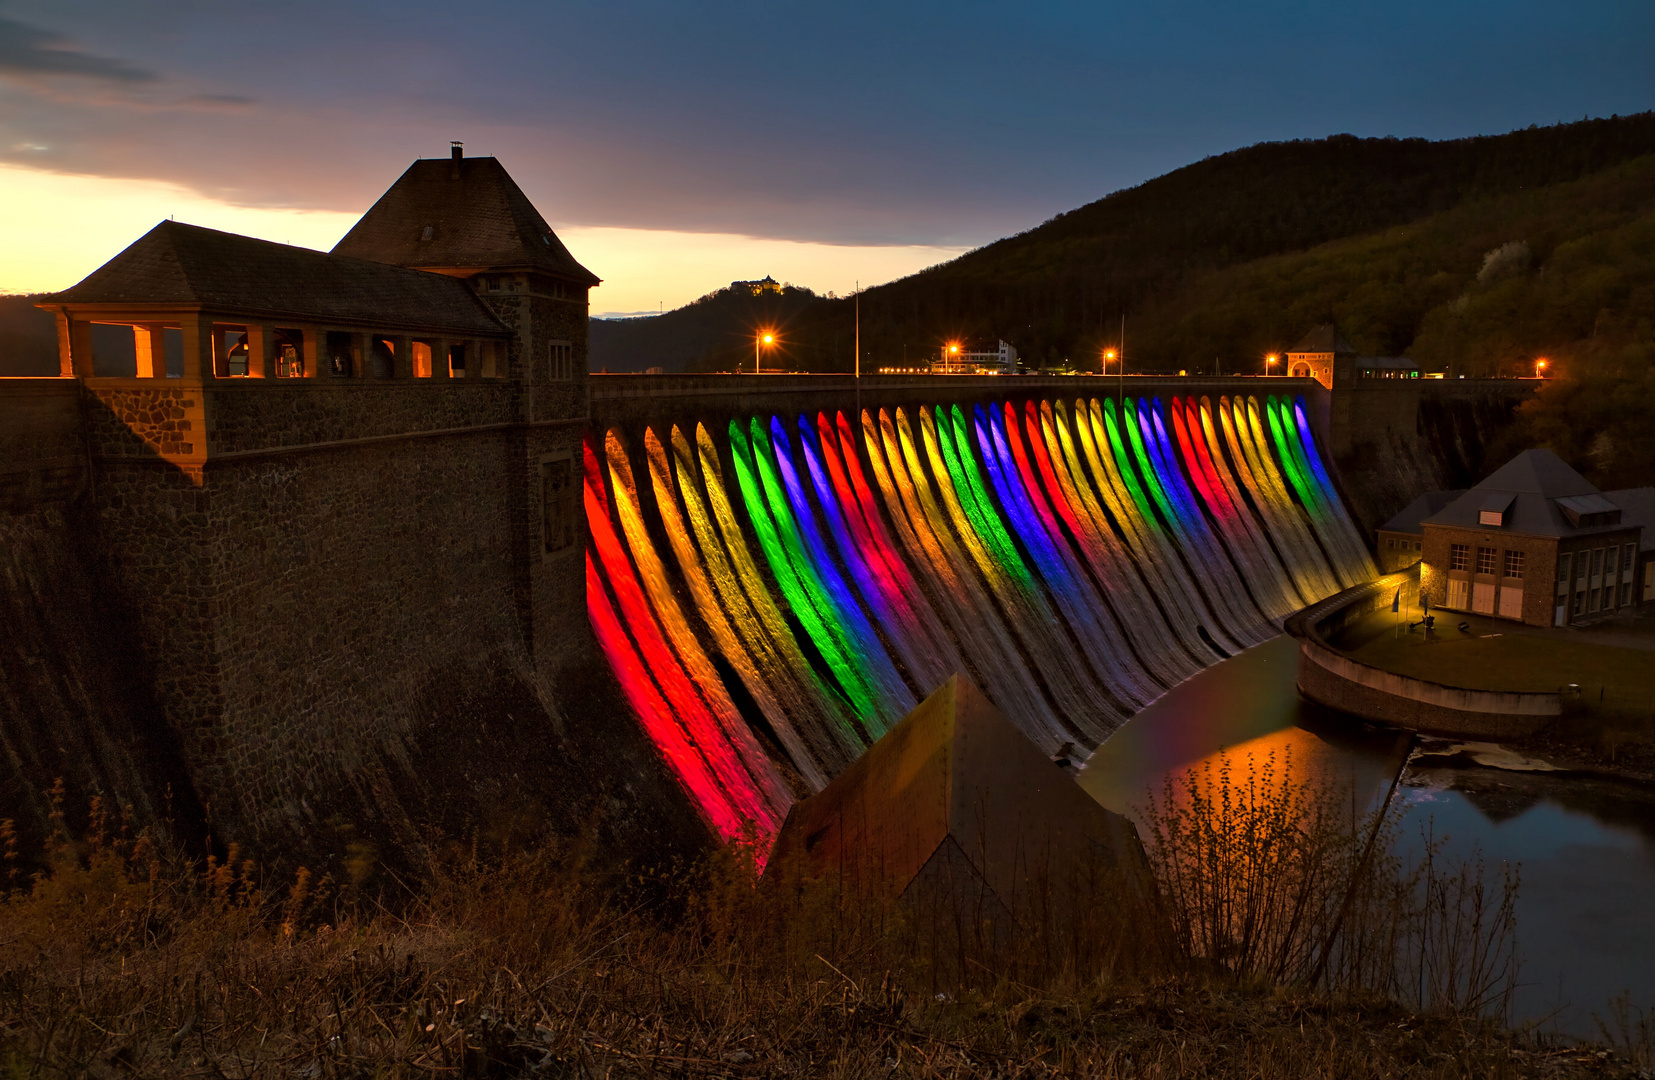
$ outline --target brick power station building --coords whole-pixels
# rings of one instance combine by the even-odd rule
[[[1525,450],[1468,491],[1427,492],[1377,530],[1379,565],[1388,573],[1421,562],[1421,589],[1435,607],[1495,616],[1538,626],[1564,626],[1616,614],[1655,600],[1655,487],[1602,492],[1548,449]]]

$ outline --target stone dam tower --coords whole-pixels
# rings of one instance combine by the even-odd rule
[[[313,867],[352,846],[404,864],[499,817],[535,812],[551,797],[596,804],[550,808],[564,816],[643,806],[622,827],[671,830],[675,797],[629,723],[596,726],[608,710],[592,694],[584,593],[579,451],[587,414],[587,291],[600,281],[569,252],[497,159],[465,156],[457,144],[448,158],[417,160],[329,254],[165,221],[76,286],[40,301],[58,320],[62,378],[7,381],[5,536],[18,658],[7,736],[5,807],[27,837],[45,827],[43,795],[56,776],[136,808],[141,819],[193,816],[245,850],[305,852]]]

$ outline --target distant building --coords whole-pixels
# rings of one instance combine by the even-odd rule
[[[1287,352],[1286,376],[1314,378],[1327,388],[1356,379],[1419,378],[1419,364],[1405,357],[1362,357],[1332,322],[1312,329],[1300,342]]]
[[[1620,612],[1655,600],[1655,487],[1602,492],[1546,448],[1522,452],[1488,478],[1421,520],[1422,546],[1421,590],[1436,607],[1508,618],[1532,625],[1566,625]],[[1381,556],[1385,554],[1384,539],[1408,535],[1396,518],[1381,530]]]
[[[763,279],[752,281],[732,281],[730,287],[732,291],[745,292],[753,296],[758,296],[766,293],[779,294],[784,286],[768,275]]]
[[[1011,375],[1016,373],[1018,355],[1015,348],[1003,340],[999,340],[994,347],[956,342],[945,343],[941,348],[939,358],[933,362],[930,369],[932,374],[942,374]]]

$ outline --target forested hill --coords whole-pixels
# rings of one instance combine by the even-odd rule
[[[725,287],[663,315],[614,320],[594,319],[590,321],[590,367],[592,371],[637,372],[656,366],[668,371],[717,370],[739,363],[752,366],[755,328],[772,328],[790,339],[790,329],[803,313],[828,302],[807,288],[786,285],[779,293],[766,292],[756,296],[747,290]],[[764,357],[765,365],[802,366],[800,356],[789,353]],[[831,339],[831,324],[817,330]]]
[[[1500,238],[1469,254],[1450,244],[1412,261],[1402,254],[1384,271],[1404,278],[1415,299],[1370,319],[1351,308],[1356,289],[1318,288],[1310,311],[1286,279],[1259,301],[1273,306],[1241,320],[1209,320],[1203,286],[1250,265],[1291,278],[1298,270],[1269,263],[1338,243],[1545,191],[1565,203],[1545,213],[1552,240],[1574,234],[1591,212],[1587,194],[1568,185],[1605,175],[1655,151],[1655,112],[1458,140],[1333,138],[1262,144],[1210,158],[1053,218],[1040,226],[909,277],[862,294],[863,369],[924,356],[949,337],[1004,338],[1035,364],[1094,367],[1103,345],[1114,343],[1126,315],[1128,364],[1136,370],[1246,370],[1265,349],[1285,347],[1311,323],[1331,316],[1361,324],[1359,348],[1387,353],[1403,353],[1415,342],[1433,305],[1450,301],[1479,274],[1485,251],[1511,240],[1529,243],[1527,267],[1540,268],[1549,237],[1507,235],[1498,221],[1464,222],[1471,247],[1492,235]],[[795,366],[847,371],[851,362],[851,304],[825,301],[797,314],[787,333]],[[736,363],[744,328],[730,330],[733,346],[704,355],[694,366],[713,371]],[[1414,287],[1437,277],[1435,292]]]

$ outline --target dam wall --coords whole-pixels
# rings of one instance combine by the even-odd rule
[[[1468,488],[1490,470],[1484,455],[1512,422],[1517,408],[1531,397],[1542,381],[1530,379],[1356,380],[1338,386],[1328,396],[1329,417],[1326,431],[1330,455],[1353,517],[1370,541],[1376,529],[1424,491]]]
[[[939,683],[961,671],[1050,755],[1084,759],[1118,724],[1191,673],[1272,635],[1291,612],[1373,576],[1372,559],[1323,461],[1315,397],[1289,393],[1299,380],[1125,379],[1077,379],[941,378],[866,380],[752,377],[685,381],[681,377],[594,379],[591,425],[583,453],[589,547],[587,601],[594,631],[639,720],[715,835],[774,831],[794,800],[819,790]]]
[[[138,822],[176,821],[181,838],[293,853],[321,873],[361,854],[416,869],[442,844],[510,821],[603,822],[618,842],[670,850],[784,816],[948,674],[965,672],[1051,753],[1084,756],[1125,717],[1189,674],[1272,632],[1291,611],[1372,575],[1363,521],[1463,472],[1517,400],[1512,386],[1411,385],[1329,393],[1310,379],[761,376],[594,376],[584,390],[493,381],[264,380],[10,379],[0,382],[0,533],[5,537],[4,768],[0,810],[29,838],[45,834],[52,782],[64,778],[73,820],[94,793],[132,809]]]
[[[140,634],[130,605],[123,602],[94,541],[96,517],[78,387],[72,380],[42,378],[0,381],[0,628],[0,795],[0,819],[12,820],[22,853],[40,852],[51,826],[53,785],[63,779],[63,808],[77,824],[85,821],[91,795],[102,794],[112,811],[124,805],[143,823],[178,822],[177,840],[199,839],[200,808],[174,738],[155,695]]]
[[[4,645],[8,805],[0,809],[38,836],[45,823],[44,793],[60,775],[82,806],[93,793],[131,808],[140,825],[175,817],[258,856],[276,852],[339,878],[347,861],[418,871],[442,845],[529,826],[602,824],[622,844],[648,843],[670,852],[700,835],[669,773],[637,730],[587,633],[575,473],[584,417],[538,417],[508,381],[210,381],[96,379],[8,381],[0,387],[0,431],[31,430],[4,473],[8,636]]]

